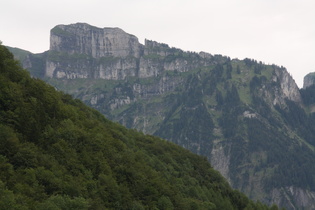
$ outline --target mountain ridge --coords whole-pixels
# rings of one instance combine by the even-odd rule
[[[82,41],[83,34],[92,32],[74,33],[66,36],[62,33],[53,35],[66,40],[70,37],[69,47],[70,53],[66,50],[61,52],[49,51],[41,55],[44,65],[36,68],[28,68],[30,72],[50,72],[45,80],[59,89],[69,93],[102,112],[105,116],[130,128],[135,128],[145,133],[154,134],[174,142],[198,154],[206,156],[213,166],[221,172],[234,188],[241,190],[254,199],[258,199],[268,204],[276,203],[289,209],[307,208],[311,209],[315,206],[313,176],[314,168],[311,163],[314,158],[314,133],[313,118],[305,97],[311,93],[308,89],[304,92],[300,91],[293,79],[284,67],[263,64],[252,59],[237,60],[224,56],[205,53],[186,52],[148,39],[138,53],[129,50],[126,57],[117,57],[110,55],[100,58],[94,58],[91,49],[89,54],[81,54],[83,43],[87,44],[86,49],[90,49],[91,43],[97,43],[93,37],[104,37],[103,33],[86,37],[87,42]],[[28,63],[32,64],[32,58],[28,57]],[[106,41],[99,41],[101,47]],[[76,54],[72,49],[78,49]]]
[[[269,207],[258,202],[251,201],[243,194],[231,188],[221,175],[210,166],[206,159],[198,156],[176,145],[156,137],[145,135],[134,130],[130,130],[108,120],[98,112],[88,107],[78,100],[74,100],[71,96],[57,91],[51,86],[38,79],[34,78],[15,61],[12,54],[0,44],[0,179],[0,209],[80,209],[84,210],[91,209],[257,209],[278,209],[276,205]]]

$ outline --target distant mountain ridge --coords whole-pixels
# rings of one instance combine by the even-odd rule
[[[315,132],[312,100],[308,100],[312,95],[311,89],[300,90],[285,68],[274,65],[266,65],[251,59],[237,60],[224,56],[205,53],[186,52],[154,41],[146,40],[144,45],[140,44],[135,36],[126,33],[120,29],[101,29],[81,23],[80,24],[60,25],[51,30],[51,49],[41,54],[29,55],[22,63],[33,75],[38,75],[57,88],[71,94],[98,110],[106,116],[130,128],[135,128],[146,133],[157,135],[176,143],[196,153],[207,157],[214,167],[220,171],[234,187],[244,192],[253,199],[258,199],[266,203],[275,203],[289,209],[315,209],[315,167],[312,163],[315,159]]]

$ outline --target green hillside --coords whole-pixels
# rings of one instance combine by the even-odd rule
[[[285,68],[274,65],[266,65],[250,59],[240,60],[232,60],[225,58],[215,64],[185,72],[164,72],[156,77],[137,79],[131,77],[125,80],[79,79],[48,79],[49,83],[83,101],[87,104],[97,109],[110,119],[120,123],[130,128],[135,128],[144,132],[161,137],[177,144],[197,154],[205,156],[219,170],[224,174],[234,188],[242,191],[252,198],[267,203],[276,202],[280,205],[293,209],[305,204],[308,209],[312,209],[313,203],[312,196],[315,189],[314,142],[315,131],[314,126],[314,116],[305,112],[309,109],[305,102],[312,99],[312,91],[308,90],[302,91],[302,101],[298,103],[290,100],[284,95],[282,86],[287,84],[280,81],[284,76],[278,76],[277,72],[285,72]],[[175,83],[180,80],[174,90],[158,93],[149,93],[156,87]],[[307,196],[308,202],[304,204],[294,194],[301,189],[305,190],[302,194]],[[134,87],[141,87],[141,91],[137,92]],[[295,191],[290,191],[291,186]]]
[[[52,87],[40,80],[31,78],[27,71],[23,70],[5,47],[0,46],[0,209],[195,209],[270,209],[261,203],[255,203],[251,201],[241,193],[231,188],[221,175],[210,166],[206,159],[191,153],[172,143],[125,128],[104,118],[101,114],[68,95],[58,92]],[[278,209],[275,205],[271,209]]]

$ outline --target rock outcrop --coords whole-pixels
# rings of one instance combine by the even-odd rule
[[[140,57],[140,52],[141,46],[139,43],[138,38],[133,35],[128,34],[119,28],[100,28],[94,27],[84,23],[76,23],[78,24],[64,25],[59,25],[55,27],[51,30],[50,43],[50,50],[53,51],[63,52],[71,54],[84,54],[92,56],[94,58],[98,58],[111,56],[116,57],[125,57],[129,56]]]
[[[50,43],[50,49],[46,61],[45,76],[51,78],[64,78],[68,79],[85,78],[116,80],[123,80],[129,76],[133,76],[141,78],[154,77],[159,75],[165,71],[187,72],[191,69],[207,65],[212,62],[212,56],[202,53],[199,55],[195,53],[187,53],[175,48],[171,48],[167,45],[145,39],[145,45],[140,44],[137,37],[129,34],[118,28],[97,28],[84,23],[78,23],[69,25],[58,25],[51,30]],[[193,56],[195,62],[190,62]],[[183,55],[179,57],[176,55]]]
[[[303,85],[303,89],[304,89],[311,86],[315,84],[315,74],[314,72],[312,73],[307,74],[304,78]]]
[[[295,102],[299,104],[302,102],[300,92],[298,87],[291,75],[283,68],[276,68],[274,72],[274,74],[273,81],[277,82],[280,84],[277,89],[272,91],[275,93],[274,102],[273,100],[274,105],[278,104],[282,105],[285,104],[285,100],[288,99]]]
[[[278,206],[282,206],[286,208],[287,209],[295,209],[293,210],[302,209],[307,209],[312,210],[310,209],[315,209],[315,205],[313,201],[315,200],[315,192],[311,192],[307,190],[299,188],[292,186],[288,187],[286,187],[279,189],[273,189],[271,192],[272,199],[272,203],[274,203],[278,205]]]

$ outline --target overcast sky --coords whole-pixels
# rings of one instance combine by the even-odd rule
[[[315,0],[1,0],[0,25],[0,39],[4,45],[21,48],[36,53],[44,52],[49,49],[49,37],[50,29],[59,24],[69,24],[79,22],[84,22],[99,27],[118,27],[129,33],[138,37],[140,42],[144,43],[144,38],[168,44],[172,47],[176,47],[188,51],[204,51],[213,54],[220,54],[241,59],[248,57],[269,64],[274,64],[286,67],[297,83],[299,87],[302,87],[304,76],[309,73],[315,71]]]

